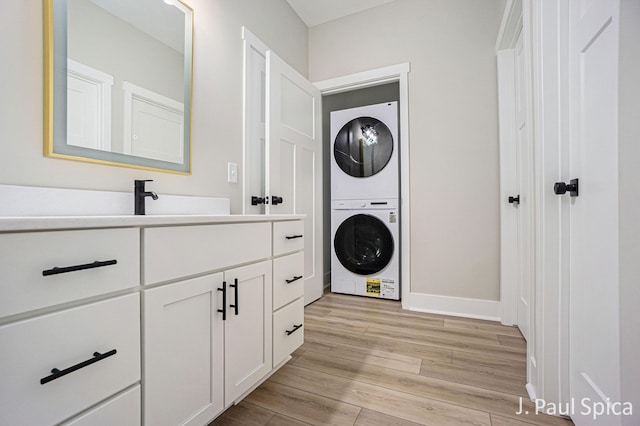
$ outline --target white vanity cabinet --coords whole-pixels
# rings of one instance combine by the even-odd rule
[[[0,424],[77,425],[205,425],[242,398],[279,368],[303,341],[304,243],[302,216],[292,215],[273,216],[177,216],[15,219],[0,217],[0,373],[4,384],[0,389]]]
[[[278,337],[278,362],[274,362],[274,347],[273,320],[282,317],[281,324],[295,321],[291,317],[274,316],[274,302],[280,308],[303,296],[303,279],[298,279],[288,288],[273,289],[273,282],[276,276],[279,284],[296,275],[303,276],[302,229],[302,221],[285,221],[143,228],[143,290],[145,390],[144,418],[147,425],[205,424],[244,396],[263,380],[297,347],[291,338],[285,346]],[[299,322],[303,308],[302,303],[288,308]]]

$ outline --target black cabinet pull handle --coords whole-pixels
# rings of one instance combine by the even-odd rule
[[[41,386],[45,384],[73,372],[88,366],[116,354],[118,350],[114,349],[103,354],[96,352],[93,353],[93,358],[89,359],[65,369],[61,370],[54,368],[51,371],[52,374],[40,380]]]
[[[218,291],[222,291],[222,309],[218,309],[218,312],[222,313],[222,318],[224,322],[226,319],[226,302],[227,288],[226,281],[223,281],[223,286],[222,288],[218,288]]]
[[[284,203],[283,202],[283,198],[279,196],[272,196],[272,205],[276,205]]]
[[[286,236],[285,238],[288,240],[300,238],[303,238],[303,235],[293,235],[291,236]]]
[[[287,336],[291,335],[292,334],[302,327],[303,327],[303,324],[298,324],[300,325],[294,325],[293,329],[291,330],[287,330],[285,331]]]
[[[229,306],[235,310],[235,314],[237,317],[238,313],[239,305],[238,283],[238,279],[237,278],[234,280],[234,284],[231,284],[230,287],[234,288],[235,300],[234,304],[230,305]]]
[[[66,267],[54,267],[51,269],[42,271],[42,276],[47,276],[70,272],[95,268],[118,264],[117,263],[117,260],[113,259],[114,260],[100,261],[95,261],[92,263],[85,264]]]
[[[508,201],[510,204],[514,204],[519,205],[520,203],[520,196],[519,194],[514,197],[515,196],[510,196],[508,197]]]
[[[289,284],[299,280],[303,278],[303,276],[295,276],[291,279],[285,279],[286,283]]]

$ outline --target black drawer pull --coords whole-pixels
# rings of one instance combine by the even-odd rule
[[[222,313],[222,318],[224,322],[226,319],[226,302],[227,288],[226,281],[223,281],[223,287],[217,290],[222,292],[222,309],[218,309],[218,312]]]
[[[303,278],[303,276],[295,276],[291,279],[285,279],[286,283],[289,284],[299,280]]]
[[[231,284],[230,287],[234,288],[235,300],[234,304],[229,305],[230,308],[234,308],[236,317],[239,313],[238,314],[239,304],[239,296],[238,291],[239,293],[238,284],[238,278],[234,279],[234,284]]]
[[[51,269],[42,271],[42,276],[47,276],[76,271],[89,269],[113,265],[117,264],[117,260],[113,259],[114,260],[100,261],[96,261],[92,263],[85,264],[66,267],[54,267]]]
[[[303,327],[303,324],[298,324],[300,325],[294,325],[294,326],[293,330],[287,330],[285,331],[287,336],[291,335],[299,329]]]
[[[286,236],[287,241],[288,240],[300,238],[303,238],[303,235],[294,235],[292,236]]]
[[[43,385],[57,379],[68,374],[83,368],[116,354],[118,350],[114,349],[103,354],[96,352],[93,353],[93,358],[84,361],[80,363],[63,370],[60,370],[54,367],[51,371],[51,375],[43,378],[39,381]]]

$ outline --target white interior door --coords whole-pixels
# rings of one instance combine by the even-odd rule
[[[266,56],[267,61],[266,74],[267,83],[266,98],[266,149],[268,160],[266,166],[266,194],[271,197],[266,208],[267,214],[306,214],[304,234],[305,246],[305,305],[321,297],[323,289],[322,270],[323,265],[322,248],[322,159],[321,120],[321,95],[319,90],[271,51],[267,51]],[[274,204],[274,197],[282,197],[282,203]]]
[[[265,150],[266,138],[265,132],[266,96],[266,52],[270,49],[245,28],[243,28],[244,50],[244,79],[245,83],[244,94],[244,146],[243,191],[243,214],[264,214],[266,205],[262,203],[252,203],[252,197],[264,198],[266,194],[265,189],[265,180],[266,154]]]
[[[570,178],[579,178],[578,197],[565,196],[570,207],[570,396],[579,402],[586,398],[590,407],[594,404],[605,407],[620,400],[618,224],[618,70],[619,0],[596,1],[572,0],[570,4],[570,128]],[[621,424],[621,416],[603,416],[583,415],[586,410],[580,405],[572,417],[577,425],[603,425],[612,426]]]
[[[517,240],[517,253],[516,258],[517,268],[517,324],[525,339],[529,339],[531,312],[533,252],[532,245],[533,240],[532,225],[533,192],[532,187],[532,152],[530,119],[529,74],[528,62],[523,42],[523,32],[521,32],[515,47],[515,78],[516,138],[515,142],[516,166],[516,180],[518,189],[519,203],[513,203],[517,209],[517,224],[516,228]]]

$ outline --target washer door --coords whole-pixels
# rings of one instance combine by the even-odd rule
[[[394,250],[394,242],[390,231],[382,221],[374,216],[363,214],[357,214],[346,219],[337,229],[334,240],[334,249],[338,259],[343,266],[351,272],[361,275],[372,275],[378,273],[386,267],[392,258]]]
[[[360,178],[372,176],[383,170],[390,160],[393,152],[394,141],[390,130],[384,123],[377,119],[369,117],[359,117],[345,124],[336,136],[334,143],[334,158],[341,170],[351,176]]]

